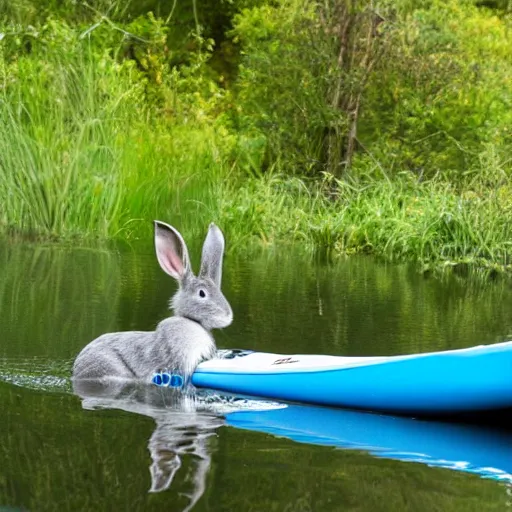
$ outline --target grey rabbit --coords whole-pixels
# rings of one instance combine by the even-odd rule
[[[179,287],[171,302],[175,315],[160,322],[154,332],[123,332],[104,334],[87,345],[76,358],[73,369],[73,379],[117,379],[150,382],[156,371],[168,370],[183,376],[185,383],[190,378],[196,367],[201,361],[213,358],[216,353],[215,341],[210,331],[214,328],[222,328],[231,324],[233,317],[232,309],[221,291],[222,265],[225,244],[222,232],[215,224],[211,223],[203,245],[200,271],[197,277],[192,272],[187,247],[181,235],[173,226],[155,220],[155,246],[158,262],[163,270],[178,281]]]

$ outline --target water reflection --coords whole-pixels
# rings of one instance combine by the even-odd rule
[[[262,432],[291,439],[297,442],[329,446],[350,450],[362,450],[376,457],[417,463],[475,474],[483,478],[495,480],[512,485],[512,433],[509,422],[503,423],[502,428],[494,428],[484,424],[466,423],[456,423],[422,420],[341,409],[291,404],[286,408],[267,411],[232,412],[226,416],[227,425],[249,430]],[[485,420],[485,414],[479,420]]]
[[[152,462],[150,466],[151,483],[150,492],[162,492],[169,488],[182,465],[182,457],[190,457],[193,463],[193,469],[186,477],[187,484],[191,485],[191,490],[187,495],[189,503],[184,512],[192,509],[206,489],[206,478],[210,468],[212,447],[209,440],[225,422],[223,418],[212,411],[212,407],[200,401],[197,396],[190,393],[184,393],[168,388],[163,388],[111,381],[106,383],[91,381],[73,381],[73,391],[82,398],[83,409],[116,409],[151,417],[155,422],[155,428],[147,443]]]
[[[0,379],[22,387],[0,385],[2,460],[0,476],[0,503],[15,503],[30,510],[40,509],[43,502],[48,510],[81,510],[87,499],[91,510],[168,510],[171,494],[163,489],[181,490],[182,477],[187,477],[188,510],[203,496],[195,510],[210,510],[209,500],[215,503],[215,510],[300,510],[298,496],[306,497],[312,511],[358,507],[362,510],[401,510],[407,502],[409,510],[467,510],[468,500],[476,500],[480,511],[503,507],[503,489],[470,476],[458,479],[456,472],[429,469],[423,464],[404,464],[368,456],[367,446],[370,421],[364,416],[359,428],[348,429],[353,416],[335,412],[335,423],[328,423],[325,411],[314,420],[304,408],[304,429],[298,431],[298,424],[281,424],[272,437],[261,435],[277,417],[238,414],[212,407],[206,402],[173,401],[167,392],[149,397],[134,389],[82,390],[84,407],[116,410],[112,413],[85,414],[62,389],[61,382],[69,377],[72,368],[58,361],[72,361],[83,347],[101,333],[123,330],[152,330],[168,313],[167,302],[175,287],[159,270],[152,245],[133,251],[48,247],[0,241]],[[454,348],[503,341],[512,333],[512,287],[505,281],[493,284],[455,278],[425,279],[406,266],[383,265],[368,258],[353,258],[336,263],[316,262],[290,249],[244,257],[226,256],[224,290],[234,309],[235,322],[228,329],[215,333],[217,345],[288,354],[387,355]],[[468,433],[467,444],[486,448],[481,460],[453,456],[454,461],[471,462],[470,468],[490,465],[512,475],[512,467],[488,456],[493,452],[512,461],[512,439],[506,434],[488,446]],[[389,456],[394,448],[408,453],[425,452],[425,435],[398,437],[399,445],[388,446],[394,420],[373,424]],[[335,433],[350,451],[319,448],[311,438],[302,446],[289,440],[299,440],[313,428],[335,424]],[[317,432],[318,444],[336,445],[324,442],[331,432]],[[447,446],[462,447],[458,430]],[[40,379],[34,380],[34,365],[41,368]],[[448,454],[443,450],[435,458],[439,461]],[[144,442],[133,442],[144,431]],[[237,428],[218,429],[226,423]],[[132,472],[133,464],[144,470]]]
[[[383,415],[347,410],[295,404],[283,404],[238,398],[234,396],[221,397],[208,391],[198,390],[196,394],[180,392],[172,389],[114,383],[104,384],[79,381],[74,383],[74,390],[82,399],[83,409],[117,409],[152,417],[157,425],[147,443],[152,462],[150,466],[151,482],[150,492],[160,492],[169,488],[181,466],[183,457],[190,457],[193,461],[193,469],[187,476],[187,482],[191,487],[186,510],[190,510],[203,495],[214,449],[209,440],[221,426],[266,433],[298,442],[366,452],[377,458],[391,459],[475,474],[485,479],[493,479],[509,485],[512,481],[512,432],[482,425],[454,424]]]
[[[409,267],[384,265],[369,258],[354,258],[332,264],[316,263],[304,255],[290,250],[263,253],[250,258],[226,256],[224,277],[225,294],[233,307],[235,321],[229,328],[215,332],[216,344],[222,348],[237,347],[268,352],[346,355],[388,355],[458,348],[503,341],[512,334],[512,287],[506,282],[485,284],[480,281],[449,278],[443,280],[425,279]],[[130,330],[151,330],[169,314],[168,301],[174,291],[174,283],[163,275],[155,260],[152,246],[136,251],[89,250],[66,247],[45,247],[22,244],[4,244],[0,244],[0,356],[9,357],[43,356],[54,359],[73,359],[86,344],[103,333]]]
[[[149,467],[151,478],[151,485],[149,492],[157,493],[169,489],[185,458],[189,458],[192,463],[191,469],[185,476],[186,483],[191,489],[185,495],[189,502],[182,512],[190,511],[205,492],[207,477],[210,468],[214,446],[209,440],[215,435],[218,428],[226,424],[225,415],[234,411],[279,409],[286,406],[273,402],[240,398],[230,395],[220,396],[214,392],[204,390],[192,390],[184,392],[171,388],[151,386],[128,382],[111,380],[107,382],[79,380],[73,382],[73,392],[82,399],[82,407],[87,410],[114,409],[150,417],[155,421],[155,427],[148,441],[148,449],[152,461]]]

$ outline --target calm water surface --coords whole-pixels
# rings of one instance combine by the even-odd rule
[[[151,330],[168,313],[167,304],[175,285],[158,267],[150,245],[137,249],[101,250],[0,242],[0,510],[54,511],[153,510],[317,512],[328,511],[502,511],[512,507],[512,493],[508,483],[465,472],[420,463],[400,461],[392,450],[407,447],[413,460],[428,454],[433,440],[437,458],[489,466],[512,472],[512,429],[422,423],[414,420],[314,408],[278,409],[256,413],[246,410],[277,405],[207,396],[197,400],[162,394],[142,397],[130,389],[125,400],[97,399],[82,400],[73,393],[69,383],[71,361],[83,346],[101,333],[119,330]],[[508,283],[485,284],[469,280],[423,278],[406,266],[387,266],[368,259],[353,258],[335,263],[319,262],[292,252],[268,252],[249,258],[226,258],[223,288],[234,309],[235,323],[215,336],[218,346],[284,353],[314,353],[344,355],[385,355],[455,348],[507,340],[512,332],[512,289]],[[312,426],[307,436],[297,431],[308,426]],[[282,423],[291,412],[294,420]]]

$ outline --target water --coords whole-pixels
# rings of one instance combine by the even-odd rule
[[[157,266],[150,244],[136,249],[86,249],[13,243],[3,240],[0,251],[0,510],[55,511],[149,510],[242,511],[456,511],[505,510],[512,505],[512,495],[507,481],[472,473],[473,467],[443,468],[442,456],[473,463],[478,470],[488,463],[512,469],[507,458],[512,446],[510,429],[428,424],[388,417],[314,408],[280,409],[279,404],[205,396],[184,399],[167,393],[140,397],[140,390],[123,390],[124,399],[79,399],[72,391],[68,378],[72,359],[85,344],[103,332],[131,329],[150,330],[168,313],[167,304],[175,285]],[[215,333],[218,346],[288,353],[318,353],[348,355],[385,355],[455,348],[507,340],[512,332],[512,288],[506,281],[492,284],[455,278],[426,279],[407,266],[388,266],[363,257],[333,262],[315,261],[293,252],[266,252],[248,257],[226,259],[223,288],[234,309],[235,321],[229,328]],[[408,462],[397,460],[396,447],[409,450]],[[327,436],[331,424],[337,425],[335,435]],[[295,414],[293,421],[285,422],[287,413]],[[304,420],[312,432],[303,434]]]

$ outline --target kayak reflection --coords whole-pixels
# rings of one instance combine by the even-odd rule
[[[291,439],[298,442],[330,446],[345,449],[365,451],[374,456],[404,461],[408,461],[473,473],[485,478],[491,478],[512,484],[512,431],[474,424],[451,423],[421,420],[340,409],[334,409],[315,406],[290,405],[286,408],[277,410],[234,412],[226,416],[226,424],[238,428],[263,432]]]

